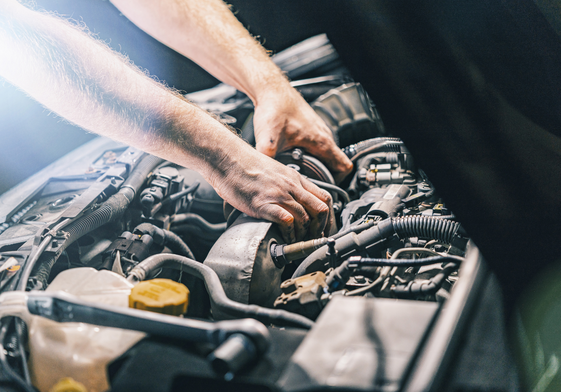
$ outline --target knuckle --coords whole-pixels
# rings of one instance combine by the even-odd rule
[[[305,212],[304,212],[302,216],[302,226],[307,227],[305,228],[309,227],[311,220],[309,215]]]
[[[321,192],[321,198],[326,204],[331,205],[333,201],[331,194],[327,191],[322,189]]]

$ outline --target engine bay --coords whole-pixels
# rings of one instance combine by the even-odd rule
[[[331,129],[336,141],[355,166],[353,172],[339,185],[323,163],[300,148],[281,153],[276,158],[331,194],[335,224],[325,236],[287,245],[275,225],[224,207],[223,200],[198,173],[104,138],[96,139],[58,162],[51,170],[57,175],[39,174],[1,197],[4,221],[0,228],[0,295],[2,362],[24,384],[46,392],[66,377],[82,384],[90,391],[160,390],[165,391],[227,389],[296,391],[301,390],[417,390],[419,383],[429,385],[438,375],[472,300],[482,267],[478,251],[400,139],[387,134],[376,108],[360,84],[337,72],[293,82]],[[248,98],[223,84],[187,97],[241,131],[239,135],[252,144],[252,108]],[[320,36],[277,56],[277,62],[291,64],[293,80],[302,69],[311,65],[297,56],[323,50],[329,44]]]

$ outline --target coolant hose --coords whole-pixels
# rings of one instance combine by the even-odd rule
[[[459,223],[453,221],[427,216],[421,216],[417,215],[397,218],[388,218],[380,222],[375,226],[363,231],[358,234],[352,232],[345,235],[336,240],[335,248],[340,258],[347,257],[351,253],[357,250],[363,250],[380,241],[390,237],[396,234],[401,238],[417,237],[437,240],[444,243],[450,244],[454,236],[458,231],[460,227]],[[320,269],[322,266],[322,261],[326,258],[327,246],[323,246],[312,253],[300,264],[292,276],[292,280],[296,278]]]
[[[43,255],[39,260],[37,269],[32,275],[45,289],[52,268],[61,253],[71,244],[83,236],[107,223],[118,220],[125,212],[138,191],[150,173],[163,161],[162,159],[148,154],[135,168],[121,187],[117,193],[110,197],[100,207],[86,215],[74,221],[64,228],[66,238],[57,250],[56,254]]]
[[[254,318],[265,323],[285,325],[287,324],[307,329],[310,329],[314,323],[306,317],[282,310],[277,310],[265,308],[260,306],[243,304],[232,300],[227,297],[218,276],[214,270],[207,266],[189,258],[177,255],[169,254],[160,254],[149,257],[132,269],[129,274],[128,279],[131,282],[138,282],[143,280],[154,270],[167,267],[170,268],[180,269],[203,280],[208,291],[211,302],[212,308],[233,317],[242,318]]]
[[[136,227],[133,231],[134,234],[147,234],[151,236],[156,244],[161,245],[167,245],[171,251],[190,258],[195,259],[194,255],[186,243],[176,234],[168,230],[162,229],[150,223],[142,223]]]

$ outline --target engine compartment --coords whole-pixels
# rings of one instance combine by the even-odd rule
[[[235,210],[223,211],[223,201],[198,173],[106,139],[96,139],[55,168],[57,173],[44,182],[44,172],[1,197],[6,211],[0,230],[0,314],[3,319],[0,340],[6,353],[0,359],[23,382],[29,381],[41,391],[48,391],[65,376],[84,384],[88,391],[161,390],[208,389],[305,390],[405,390],[416,381],[417,367],[434,366],[427,372],[436,377],[455,336],[461,333],[461,315],[470,308],[481,267],[477,250],[400,139],[388,135],[377,112],[363,88],[345,75],[333,74],[294,82],[297,88],[332,130],[335,140],[355,165],[353,173],[338,186],[322,162],[300,149],[283,152],[276,158],[331,194],[336,225],[321,238],[286,245],[274,224],[249,217]],[[188,97],[240,130],[240,136],[252,143],[251,106],[247,98],[223,85]],[[172,284],[179,283],[189,290],[187,298],[176,302],[158,298],[161,292],[178,290]],[[131,300],[131,291],[143,281],[156,284],[145,290],[149,299]],[[302,45],[292,50],[309,53]],[[434,336],[446,337],[435,344]]]

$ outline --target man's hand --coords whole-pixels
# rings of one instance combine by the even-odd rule
[[[208,180],[220,196],[237,209],[251,216],[268,220],[278,223],[284,238],[288,242],[301,241],[308,235],[312,238],[320,237],[324,230],[328,231],[332,221],[330,214],[331,200],[329,193],[319,188],[304,178],[294,170],[285,166],[274,160],[258,153],[247,145],[242,147],[237,146],[215,166],[216,170]]]
[[[111,0],[126,16],[146,32],[165,44],[194,61],[220,80],[242,91],[253,101],[256,108],[254,122],[258,150],[273,158],[276,153],[296,146],[302,147],[325,163],[335,174],[336,179],[340,180],[353,169],[351,162],[337,147],[327,126],[296,90],[292,88],[282,72],[272,61],[262,46],[253,39],[222,0]]]
[[[84,129],[110,137],[186,167],[199,171],[231,205],[253,217],[268,219],[279,224],[287,242],[302,239],[309,233],[313,237],[320,235],[329,219],[330,199],[328,194],[303,178],[295,171],[258,152],[212,117],[155,81],[79,29],[59,18],[33,11],[14,0],[1,3],[0,22],[0,75],[29,94],[49,109]],[[193,7],[210,5],[210,1],[188,3]],[[290,143],[300,131],[289,131],[287,139]],[[291,110],[285,109],[286,117],[295,113]],[[265,56],[265,69],[271,61]],[[224,12],[229,10],[220,2]],[[302,121],[301,116],[296,114],[297,121]]]
[[[284,88],[273,89],[269,94],[260,96],[256,104],[254,118],[254,124],[256,144],[256,149],[268,156],[274,157],[279,153],[294,147],[301,147],[319,159],[331,169],[337,182],[341,181],[351,170],[353,166],[351,162],[335,143],[331,131],[324,122],[307,103],[298,92],[287,84]]]

